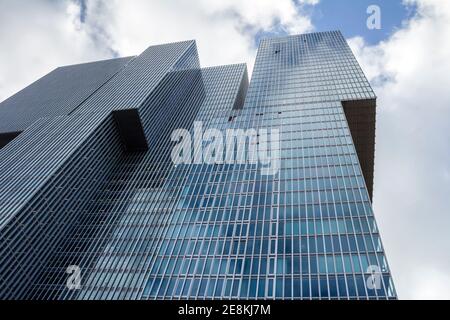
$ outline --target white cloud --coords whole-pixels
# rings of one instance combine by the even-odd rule
[[[449,286],[450,280],[450,276],[448,272],[442,272],[442,270],[436,270],[433,265],[427,265],[420,268],[415,268],[412,272],[411,278],[415,280],[411,282],[410,292],[414,294],[414,299],[421,300],[448,300],[450,295],[450,290]]]
[[[6,98],[47,73],[58,66],[89,60],[95,60],[105,58],[111,55],[107,49],[98,46],[92,39],[80,26],[78,17],[79,11],[74,3],[47,0],[39,1],[13,0],[15,1],[0,1],[0,42],[1,46],[0,55],[0,102]]]
[[[88,2],[87,17],[85,28],[102,31],[107,37],[113,49],[123,55],[134,54],[143,50],[150,44],[163,43],[191,39],[197,39],[202,66],[247,62],[251,70],[256,53],[254,38],[259,31],[269,31],[281,27],[289,33],[301,33],[312,29],[311,20],[301,11],[302,5],[318,3],[314,0],[299,1],[295,3],[291,0],[249,0],[245,1],[237,0],[230,0],[212,1],[208,0],[182,1],[167,0],[163,1],[129,0],[94,0]]]
[[[86,0],[86,15],[84,23],[80,22],[80,0],[53,1],[49,0],[30,1],[22,0],[0,1],[0,41],[2,48],[9,48],[0,52],[0,101],[52,70],[57,66],[112,57],[114,52],[122,56],[138,54],[150,45],[192,39],[197,40],[202,66],[247,62],[251,71],[256,54],[255,36],[259,31],[268,32],[276,28],[280,28],[290,33],[301,33],[312,29],[310,18],[301,10],[304,4],[315,5],[319,0],[249,0],[245,1],[235,0],[150,1],[146,0]]]
[[[433,0],[409,0],[404,3],[417,5],[417,14],[387,40],[376,46],[369,46],[360,38],[351,39],[350,43],[366,73],[374,85],[379,98],[374,204],[376,213],[400,298],[406,299],[425,298],[450,298],[450,239],[448,235],[450,224],[450,182],[448,177],[450,170],[450,69],[450,2]]]

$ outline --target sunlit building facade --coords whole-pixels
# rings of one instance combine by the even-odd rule
[[[340,31],[261,40],[250,85],[245,64],[201,68],[195,42],[188,41],[151,47],[138,56],[59,68],[0,104],[0,299],[238,299],[395,299],[396,295],[371,204],[373,179],[376,97]],[[194,148],[192,157],[201,160],[177,165],[173,162],[174,130],[185,129],[194,135],[199,122],[203,130],[212,129],[224,133],[230,130],[278,130],[280,138],[276,150],[262,149],[278,156],[270,160],[278,163],[270,174],[264,173],[265,164],[248,161],[234,163],[225,160],[207,164],[197,152],[209,143],[203,140],[201,148]],[[265,145],[258,134],[257,138],[240,141],[241,145]]]

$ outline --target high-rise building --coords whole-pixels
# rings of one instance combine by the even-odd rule
[[[195,41],[152,46],[139,56],[77,65],[59,68],[0,104],[0,299],[395,299],[396,295],[371,204],[374,164],[376,97],[340,31],[262,39],[250,85],[245,64],[200,69]]]

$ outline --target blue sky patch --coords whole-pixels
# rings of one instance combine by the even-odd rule
[[[312,12],[312,22],[316,31],[339,30],[343,33],[346,38],[351,38],[357,36],[361,36],[370,44],[376,44],[386,39],[402,26],[402,22],[415,14],[416,8],[410,5],[408,6],[404,5],[401,0],[321,0],[319,4],[315,6]],[[366,9],[371,5],[376,5],[380,7],[381,11],[381,30],[369,30],[367,27],[367,20],[369,16]]]
[[[346,38],[351,38],[357,36],[363,37],[368,44],[375,45],[391,36],[397,30],[402,27],[402,23],[416,14],[416,7],[413,5],[406,5],[400,0],[322,0],[316,5],[303,5],[298,9],[310,16],[314,27],[314,31],[321,31],[340,30]],[[381,29],[374,29],[370,30],[367,26],[367,21],[370,15],[366,11],[370,5],[375,5],[380,8],[381,16]],[[256,34],[255,39],[256,48],[262,38],[278,36],[288,35],[287,31],[282,28],[279,24],[275,24],[274,30],[268,31],[261,31]]]

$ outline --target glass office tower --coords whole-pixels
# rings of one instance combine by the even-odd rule
[[[0,299],[395,299],[396,295],[371,206],[372,195],[376,97],[342,35],[337,31],[262,40],[250,86],[245,64],[201,69],[195,42],[189,41],[151,47],[139,56],[59,68],[9,99],[0,104]],[[278,169],[270,174],[263,174],[264,165],[247,161],[236,163],[223,161],[174,164],[172,154],[175,144],[172,135],[176,129],[185,129],[195,135],[200,122],[204,130],[279,130]],[[242,145],[265,145],[259,136],[238,142]],[[74,269],[79,271],[76,286],[70,286]],[[198,149],[194,148],[193,157],[198,156]]]

